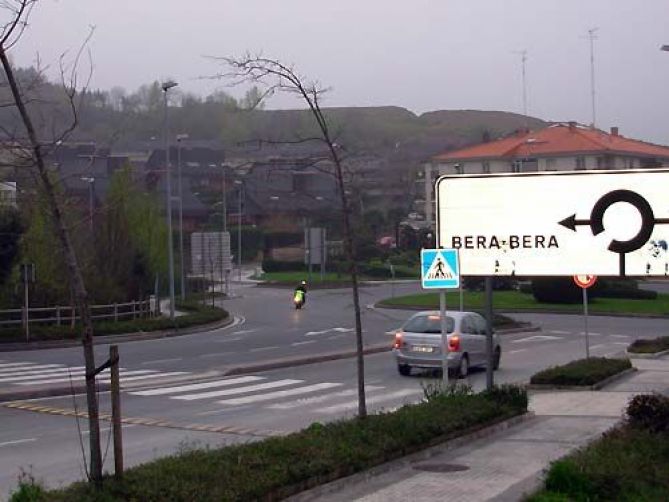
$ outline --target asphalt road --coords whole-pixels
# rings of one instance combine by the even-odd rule
[[[120,348],[123,366],[131,371],[182,372],[186,374],[145,379],[141,373],[122,394],[126,465],[132,465],[185,448],[254,440],[272,434],[293,431],[316,421],[327,421],[354,414],[357,408],[354,358],[223,378],[196,375],[246,362],[353,347],[352,308],[348,290],[313,291],[305,311],[295,311],[290,308],[290,291],[264,288],[245,288],[243,298],[226,302],[230,310],[247,320],[242,324],[212,333],[168,339],[123,344]],[[21,468],[30,470],[52,487],[84,477],[80,438],[87,443],[87,422],[61,413],[85,409],[84,397],[59,397],[26,403],[19,408],[0,406],[0,497],[15,485]],[[540,324],[542,332],[505,335],[502,339],[503,354],[501,368],[496,374],[497,382],[524,382],[537,370],[584,356],[583,317],[563,315],[513,314],[515,318]],[[406,378],[398,375],[390,353],[381,353],[365,357],[368,404],[370,410],[388,409],[421,399],[425,385],[439,381],[437,376],[427,372]],[[667,319],[590,317],[590,348],[593,356],[616,355],[634,338],[666,334]],[[20,374],[24,361],[81,365],[80,349],[60,349],[56,350],[1,354],[2,365],[0,373]],[[385,332],[398,326],[407,315],[406,311],[365,309],[363,323],[369,343],[392,340]],[[363,289],[363,305],[369,305],[389,294],[387,285]],[[478,370],[466,380],[477,390],[485,385],[485,372]],[[100,393],[101,412],[109,411],[109,395]],[[396,285],[397,294],[418,290],[416,285]],[[109,423],[103,422],[103,449],[107,444]],[[105,467],[113,466],[110,447]],[[97,348],[100,359],[107,353],[104,346]],[[25,409],[42,406],[42,413]],[[1,385],[17,385],[16,380]]]

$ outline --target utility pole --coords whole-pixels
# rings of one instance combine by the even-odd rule
[[[179,220],[180,254],[180,278],[181,300],[185,301],[186,297],[185,284],[184,253],[183,209],[182,167],[181,152],[181,141],[189,138],[188,134],[179,134],[176,136],[177,144],[177,155],[178,177],[179,207]]]
[[[590,56],[591,78],[591,95],[592,117],[592,127],[594,128],[596,125],[596,100],[595,77],[595,67],[594,46],[594,42],[597,38],[596,33],[598,29],[597,27],[589,29],[587,38],[588,38],[590,45]]]

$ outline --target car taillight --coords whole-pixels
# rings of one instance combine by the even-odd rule
[[[394,348],[397,349],[401,348],[403,345],[404,344],[402,334],[403,333],[399,332],[395,334]]]
[[[451,352],[458,352],[460,349],[460,340],[458,336],[456,335],[452,335],[448,340],[448,350]]]

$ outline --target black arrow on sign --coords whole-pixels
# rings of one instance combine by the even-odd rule
[[[558,222],[561,225],[575,232],[577,226],[581,226],[590,225],[590,220],[577,219],[576,214],[572,214],[572,215],[568,217],[563,220]]]

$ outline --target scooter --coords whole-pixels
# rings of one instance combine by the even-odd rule
[[[293,302],[295,306],[296,309],[301,309],[305,302],[305,294],[304,292],[300,290],[296,290],[294,294]]]

